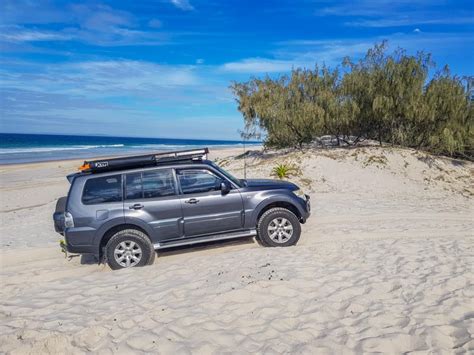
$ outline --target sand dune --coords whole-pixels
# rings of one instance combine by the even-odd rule
[[[291,178],[311,193],[314,214],[305,226],[299,245],[288,248],[262,248],[252,240],[235,241],[160,253],[153,266],[114,272],[85,258],[65,259],[56,245],[58,237],[52,229],[51,216],[55,199],[66,193],[68,185],[63,175],[72,170],[74,162],[49,163],[1,168],[2,209],[1,218],[1,265],[0,351],[4,353],[169,353],[293,353],[316,354],[377,352],[463,353],[474,352],[474,262],[473,165],[424,155],[416,151],[372,148],[352,150],[330,150],[321,152],[255,153],[247,160],[249,177],[268,177],[276,162],[292,163],[300,173]],[[220,165],[242,177],[242,160],[233,158],[239,151],[227,150],[214,153]]]

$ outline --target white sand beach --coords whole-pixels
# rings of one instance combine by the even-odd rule
[[[282,153],[253,151],[247,160],[247,177],[270,177],[272,167],[281,162],[295,165],[299,173],[291,178],[312,197],[312,215],[305,225],[298,246],[285,248],[262,248],[252,238],[158,253],[154,266],[114,271],[87,258],[73,257],[67,260],[58,247],[59,235],[54,232],[52,215],[57,197],[66,195],[69,185],[64,176],[76,170],[79,161],[51,162],[0,167],[1,227],[0,354],[158,353],[162,354],[283,353],[311,354],[358,353],[409,353],[461,354],[474,353],[474,164],[432,156],[412,150],[394,148],[363,147],[355,149],[332,149]],[[211,158],[238,177],[243,177],[243,160],[235,158],[243,149],[212,151]]]

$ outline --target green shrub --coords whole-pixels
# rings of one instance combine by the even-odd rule
[[[272,174],[280,179],[283,179],[288,178],[296,173],[296,169],[294,167],[284,164],[279,164],[272,169]]]

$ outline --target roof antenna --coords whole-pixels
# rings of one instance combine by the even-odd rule
[[[244,127],[246,128],[243,130],[237,130],[240,135],[242,139],[243,145],[243,149],[244,169],[244,179],[246,179],[246,166],[247,168],[246,159],[247,154],[246,149],[246,143],[249,139],[253,138],[256,139],[260,139],[261,135],[260,134],[255,132],[256,131],[249,131],[248,127]]]

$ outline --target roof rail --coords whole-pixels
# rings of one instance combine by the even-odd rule
[[[87,173],[96,173],[108,171],[137,168],[181,161],[198,160],[207,159],[207,155],[209,151],[207,147],[206,148],[175,151],[154,153],[150,154],[130,156],[90,161],[84,161],[83,165],[78,169],[82,172]]]

